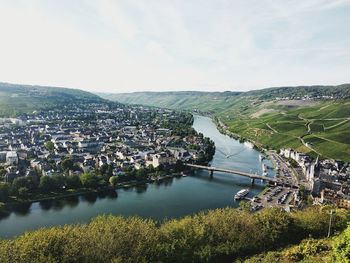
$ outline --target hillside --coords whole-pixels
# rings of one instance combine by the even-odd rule
[[[97,94],[103,98],[129,104],[140,104],[150,106],[162,107],[176,109],[198,109],[202,111],[218,111],[226,109],[228,105],[233,104],[241,93],[242,92],[206,92],[184,91],[177,92],[142,92],[113,94],[109,93],[99,93]]]
[[[303,104],[299,105],[293,105],[296,101],[283,101],[283,105],[277,102],[272,105],[265,104],[265,108],[260,110],[253,114],[242,116],[238,118],[233,117],[229,112],[224,112],[217,115],[220,120],[226,124],[231,132],[254,142],[258,146],[266,148],[279,149],[285,147],[290,147],[302,152],[315,156],[319,155],[324,158],[329,158],[342,160],[350,162],[350,100],[343,100],[341,101],[323,101],[311,103],[308,105]]]
[[[350,262],[350,256],[349,252],[350,246],[350,226],[341,235],[330,239],[307,239],[302,241],[299,245],[295,245],[285,249],[263,253],[245,260],[244,263],[265,263],[278,262],[287,263],[298,262],[331,263],[336,262],[343,263]]]
[[[88,92],[76,89],[72,89],[56,87],[36,86],[4,83],[0,83],[0,116],[15,116],[21,113],[29,113],[35,110],[48,108],[54,106],[77,102],[100,102],[104,100],[96,95]]]
[[[316,86],[282,87],[245,92],[143,92],[124,94],[112,94],[104,97],[126,103],[139,104],[178,109],[198,110],[210,113],[223,123],[236,136],[251,140],[259,147],[278,149],[285,147],[290,147],[313,156],[319,155],[324,158],[329,158],[350,161],[350,134],[349,130],[350,118],[350,84],[335,86]]]
[[[230,91],[222,92],[206,92],[190,91],[168,92],[145,92],[123,93],[98,93],[98,95],[106,99],[117,101],[122,103],[135,104],[139,104],[151,106],[164,107],[175,109],[197,109],[203,111],[208,111],[214,113],[222,112],[233,108],[240,112],[244,111],[245,107],[250,105],[254,106],[262,101],[273,100],[276,98],[287,98],[292,99],[301,98],[305,96],[318,97],[332,96],[337,99],[350,99],[350,83],[337,86],[312,86],[284,87],[270,88],[245,92],[234,92]]]

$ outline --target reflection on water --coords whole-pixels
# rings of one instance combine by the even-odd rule
[[[118,196],[118,195],[116,190],[111,190],[109,191],[108,191],[106,196],[107,198],[112,200],[117,198]]]
[[[72,208],[77,206],[79,203],[79,197],[77,196],[71,196],[67,197],[61,200],[66,202],[64,203],[66,204],[70,207],[72,207]]]
[[[93,192],[89,193],[87,193],[82,195],[81,197],[83,198],[81,199],[87,202],[91,205],[95,203],[97,199],[98,196],[97,193]]]
[[[208,171],[197,170],[193,175],[162,180],[151,184],[140,185],[133,187],[97,193],[90,193],[79,196],[73,196],[56,200],[39,202],[31,204],[24,204],[15,206],[11,214],[0,219],[0,238],[11,237],[27,231],[42,227],[87,222],[92,218],[100,214],[109,214],[129,216],[134,215],[160,220],[179,217],[200,211],[222,207],[237,207],[239,204],[233,200],[233,195],[242,188],[250,188],[250,197],[259,192],[264,187],[258,183],[253,188],[249,179],[241,176],[216,172],[213,178],[209,176]],[[247,148],[241,143],[237,141],[219,133],[210,119],[203,117],[195,117],[194,128],[215,141],[217,151],[211,163],[212,166],[240,170],[248,172],[257,172],[261,174],[261,162],[259,162],[259,153],[255,150]],[[268,174],[272,175],[274,171],[270,170]],[[271,165],[268,161],[264,160],[267,165]]]
[[[20,216],[24,216],[28,214],[30,210],[32,204],[30,203],[22,203],[20,204],[15,204],[11,206],[12,211],[17,215]]]
[[[143,185],[139,185],[135,186],[136,192],[138,194],[142,194],[146,192],[148,187],[148,185],[146,184],[141,184]]]
[[[43,200],[45,201],[40,201],[39,204],[41,209],[46,210],[47,210],[51,209],[53,201],[52,203],[52,200]]]

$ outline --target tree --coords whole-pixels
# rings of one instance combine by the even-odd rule
[[[6,183],[0,183],[0,202],[3,202],[7,200],[9,195],[10,189],[9,185]]]
[[[33,182],[33,177],[19,177],[15,179],[14,180],[12,184],[11,189],[14,194],[19,194],[19,189],[23,187],[27,188],[29,192],[35,188],[34,180]]]
[[[54,175],[53,174],[52,179],[54,183],[54,187],[56,190],[60,190],[64,187],[65,183],[65,177],[62,175]]]
[[[72,170],[74,165],[73,161],[69,158],[66,159],[61,162],[61,166],[64,171]]]
[[[50,141],[46,141],[48,142],[45,142],[44,147],[45,145],[45,148],[51,152],[54,151],[54,143]]]
[[[26,198],[28,197],[29,189],[26,187],[20,187],[18,190],[18,196],[21,198]]]
[[[6,172],[6,170],[2,167],[0,167],[0,180],[5,176]]]
[[[112,187],[116,187],[116,186],[118,182],[118,176],[112,176],[109,178],[109,182]]]
[[[107,174],[108,178],[110,178],[113,174],[113,164],[110,164],[108,167],[106,174]]]
[[[155,169],[153,165],[151,163],[148,167],[149,172],[151,172],[151,173],[155,171]]]
[[[108,167],[108,166],[109,165],[104,163],[100,168],[100,173],[103,175],[105,175],[107,171]]]
[[[98,186],[99,179],[95,174],[87,172],[88,173],[84,173],[80,176],[80,180],[83,186],[89,188],[94,188]]]
[[[51,191],[55,189],[55,183],[53,179],[49,176],[41,176],[39,186],[40,189],[44,191]]]
[[[67,176],[66,179],[66,185],[68,189],[77,189],[81,187],[82,185],[80,179],[78,175],[74,175],[70,176]]]
[[[143,180],[147,178],[147,173],[145,169],[144,168],[140,168],[140,169],[136,171],[136,179],[139,180]]]

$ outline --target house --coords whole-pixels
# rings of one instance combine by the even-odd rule
[[[175,158],[168,153],[166,152],[160,152],[162,153],[158,153],[154,155],[153,156],[153,162],[152,164],[154,168],[158,167],[160,165],[174,164],[175,162]]]
[[[8,151],[6,154],[6,163],[9,165],[14,165],[18,163],[18,156],[16,152],[14,151]]]

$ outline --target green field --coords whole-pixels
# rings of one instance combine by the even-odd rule
[[[220,119],[229,125],[230,131],[243,137],[254,141],[258,146],[275,149],[290,147],[302,152],[309,153],[314,156],[319,155],[324,158],[341,159],[339,160],[350,161],[350,105],[349,101],[340,101],[336,102],[331,101],[321,103],[316,106],[293,108],[292,110],[275,113],[266,114],[258,118],[247,117],[236,120],[227,117],[223,114],[220,115]],[[300,138],[303,138],[307,146],[303,144]],[[310,127],[310,133],[308,130],[308,123]]]

